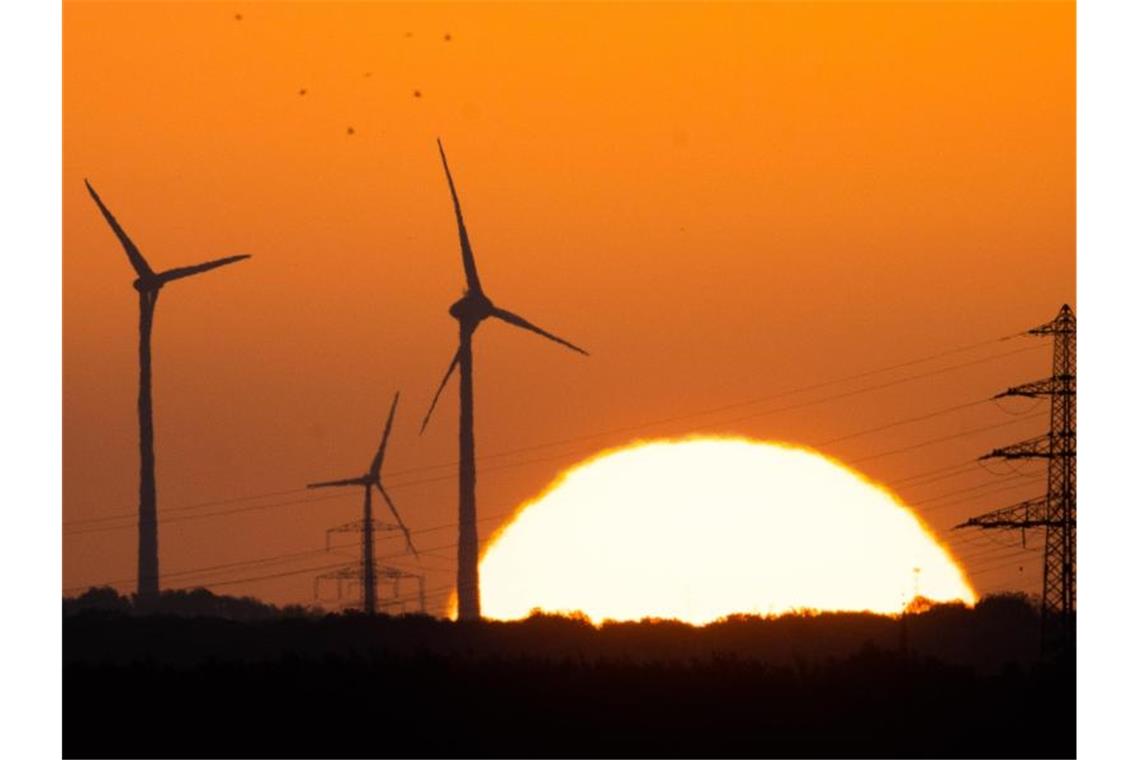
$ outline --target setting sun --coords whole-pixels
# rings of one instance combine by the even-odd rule
[[[783,444],[735,438],[692,438],[641,443],[599,455],[566,471],[543,495],[523,506],[514,520],[490,541],[480,564],[483,611],[490,618],[517,619],[535,610],[584,613],[594,622],[658,617],[703,624],[733,613],[771,614],[800,609],[898,612],[916,593],[931,600],[975,602],[976,595],[952,556],[890,491],[818,452]]]
[[[23,745],[52,757],[281,756],[530,757],[1074,757],[1077,753],[1077,176],[1077,100],[1129,105],[1127,76],[1092,76],[1100,95],[1078,98],[1077,0],[701,2],[203,2],[66,0],[12,5],[45,10],[52,32],[41,42],[21,12],[8,15],[18,43],[11,144],[28,171],[7,186],[29,233],[8,257],[18,268],[10,370],[21,426],[7,434],[31,493],[10,500],[43,525],[16,528],[11,619],[26,717],[4,712]],[[1112,595],[1111,586],[1087,576],[1080,588]],[[1103,257],[1130,246],[1102,234]],[[1081,43],[1111,65],[1115,48]],[[1132,23],[1112,23],[1127,46]]]

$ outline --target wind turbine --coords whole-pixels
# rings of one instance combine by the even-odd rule
[[[153,416],[151,381],[151,335],[156,303],[161,288],[170,282],[195,275],[248,258],[250,255],[236,255],[189,266],[179,267],[156,273],[104,204],[89,182],[85,180],[86,187],[107,222],[122,245],[137,277],[133,284],[139,296],[139,375],[138,408],[140,460],[138,564],[137,595],[140,601],[146,603],[157,598],[159,591],[159,574]]]
[[[387,444],[399,397],[398,391],[392,403],[379,447],[367,472],[362,476],[332,481],[313,483],[306,486],[311,489],[331,487],[360,486],[364,488],[363,516],[363,562],[364,610],[367,615],[375,615],[376,601],[375,587],[376,576],[373,547],[372,488],[376,488],[384,499],[404,534],[408,548],[418,557],[418,553],[412,542],[410,534],[395,506],[383,486],[380,475]]]
[[[540,328],[518,315],[496,306],[484,292],[479,280],[471,247],[460,208],[460,204],[441,141],[436,139],[453,202],[466,281],[466,288],[462,297],[450,307],[449,312],[459,323],[459,346],[444,376],[421,426],[421,434],[426,427],[440,395],[458,365],[460,374],[459,483],[459,531],[457,587],[459,620],[478,620],[480,616],[478,569],[478,541],[475,490],[475,457],[473,407],[473,359],[472,340],[475,330],[483,320],[492,317],[533,332],[584,355],[589,354],[574,344]]]

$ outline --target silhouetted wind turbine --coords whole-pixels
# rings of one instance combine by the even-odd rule
[[[460,372],[459,488],[459,531],[457,588],[459,620],[477,620],[480,616],[480,604],[478,574],[478,538],[476,517],[474,428],[473,417],[473,370],[472,337],[482,320],[492,317],[533,332],[585,355],[586,351],[571,343],[540,328],[518,315],[494,305],[484,292],[479,280],[471,247],[463,219],[457,194],[441,141],[436,139],[453,201],[466,280],[464,295],[450,307],[449,312],[459,323],[459,346],[434,397],[421,427],[421,434],[426,427],[440,395],[458,365]]]
[[[381,470],[399,396],[397,392],[392,403],[379,447],[367,472],[362,476],[340,480],[315,483],[306,486],[311,489],[330,487],[359,486],[364,487],[363,518],[363,576],[365,613],[369,615],[375,614],[376,603],[375,584],[376,579],[373,546],[373,528],[371,495],[373,486],[377,489],[386,502],[404,535],[408,547],[418,558],[418,553],[414,546],[410,534],[394,504],[385,490],[381,481]]]
[[[138,569],[137,594],[141,602],[147,602],[157,598],[159,591],[159,574],[155,469],[151,380],[151,334],[155,308],[159,292],[164,285],[173,281],[195,275],[248,258],[250,255],[237,255],[210,261],[200,264],[170,269],[159,273],[154,272],[140,252],[104,204],[89,182],[85,181],[86,188],[122,245],[137,277],[133,284],[139,295],[139,382],[138,405],[140,461]]]

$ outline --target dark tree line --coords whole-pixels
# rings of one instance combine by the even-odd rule
[[[139,614],[126,599],[101,593],[100,600],[68,600],[64,625],[64,747],[67,756],[272,756],[276,757],[445,756],[759,756],[1067,757],[1075,754],[1075,664],[1038,659],[1040,627],[1033,601],[1017,595],[987,597],[975,609],[941,604],[907,617],[904,652],[901,620],[868,614],[786,615],[770,619],[737,617],[701,628],[664,620],[594,626],[573,618],[538,616],[512,623],[456,623],[419,616],[392,618],[278,609],[248,600],[217,601],[187,593],[158,614]]]

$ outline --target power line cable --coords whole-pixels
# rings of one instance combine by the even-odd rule
[[[540,449],[555,447],[582,440],[587,440],[710,414],[798,394],[840,383],[884,373],[1016,337],[1013,335],[947,351],[884,368],[856,374],[724,406],[585,435],[479,456],[476,461],[484,461]],[[1040,348],[1039,343],[1031,346],[895,380],[882,384],[859,389],[790,406],[761,411],[720,423],[729,424],[746,419],[789,411],[878,390]],[[302,492],[307,489],[297,488],[227,498],[164,509],[166,514]],[[815,445],[827,445],[901,425],[908,424],[984,403],[977,401],[894,422],[872,429],[849,434]],[[66,527],[134,517],[136,513],[130,509],[118,513],[89,518],[79,518],[64,522]],[[395,477],[457,466],[457,462],[452,461],[393,472],[390,476]],[[422,480],[392,486],[437,482],[433,480]],[[256,506],[243,511],[253,511],[264,507]],[[550,461],[546,458],[527,462]],[[227,514],[232,512],[227,511],[212,514]],[[282,505],[300,502],[283,502]]]
[[[1045,416],[1045,412],[1034,415],[1005,421],[992,425],[974,428],[949,435],[920,442],[912,445],[859,458],[847,460],[847,464],[856,464],[911,451],[928,446],[1004,427]]]
[[[331,494],[326,496],[268,503],[198,514],[176,515],[163,519],[164,524],[260,511],[268,509],[311,503],[346,497],[351,494]],[[965,431],[949,436],[918,443],[910,447],[891,452],[885,452],[854,460],[848,463],[862,462],[916,448],[1020,422],[1027,418],[1019,418],[999,423],[993,426]],[[916,417],[900,420],[863,431],[847,434],[835,440],[846,440],[862,435],[932,417],[969,406],[974,406],[978,402],[970,402]],[[480,475],[573,456],[581,452],[566,452],[557,455],[513,462],[482,468]],[[125,516],[120,519],[129,521],[118,525],[100,525],[64,530],[64,536],[71,536],[135,528],[133,516]],[[448,475],[394,483],[388,487],[393,490],[409,487],[453,480],[455,476]],[[821,446],[831,442],[824,442],[816,445]]]

